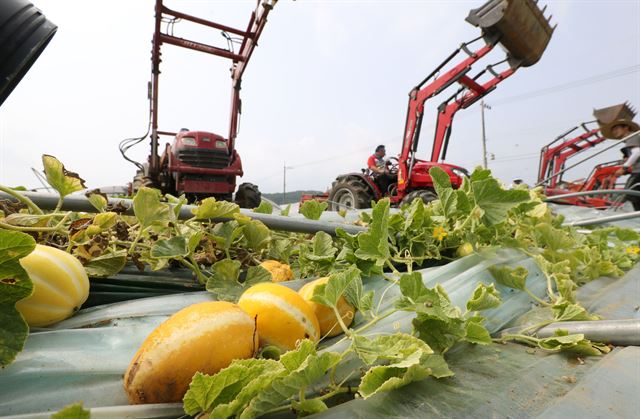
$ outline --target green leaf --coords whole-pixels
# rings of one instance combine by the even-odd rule
[[[529,200],[529,192],[521,190],[503,190],[496,179],[490,178],[474,181],[472,176],[472,185],[473,197],[478,208],[483,211],[482,220],[486,225],[490,226],[498,224],[502,222],[506,219],[508,211],[523,202]]]
[[[245,239],[247,243],[247,247],[255,251],[259,251],[265,249],[269,244],[271,237],[270,230],[261,221],[255,220],[250,220],[243,225],[243,231]]]
[[[239,239],[242,235],[244,229],[236,220],[216,224],[213,229],[211,236],[215,241],[217,245],[225,251],[229,251],[235,241]]]
[[[62,198],[74,192],[85,189],[84,180],[80,178],[78,174],[67,171],[63,164],[55,157],[48,155],[43,155],[42,160],[44,168],[44,171],[48,184],[58,192],[61,198]]]
[[[142,228],[145,229],[153,225],[157,225],[166,226],[168,222],[172,219],[172,213],[168,204],[160,202],[160,193],[158,190],[145,187],[141,187],[138,191],[133,199],[133,205],[134,213]]]
[[[332,237],[328,234],[324,232],[320,231],[315,234],[311,244],[312,244],[312,249],[311,253],[306,253],[305,258],[315,261],[332,261],[338,249],[333,246],[333,241]]]
[[[429,174],[432,179],[434,187],[439,198],[442,199],[443,192],[447,190],[452,190],[452,188],[449,176],[443,169],[437,166],[435,166],[429,169]]]
[[[215,263],[212,267],[213,276],[223,281],[232,282],[237,282],[239,277],[241,264],[239,261],[235,260],[228,259],[224,259]]]
[[[319,355],[314,352],[307,356],[297,369],[293,370],[289,370],[288,374],[276,378],[268,384],[268,386],[255,397],[253,399],[239,417],[243,419],[256,417],[282,405],[287,400],[305,390],[305,389],[325,376],[327,372],[333,368],[341,359],[341,354],[333,352],[324,352]],[[283,357],[287,357],[288,353],[281,356],[281,363]],[[299,347],[305,346],[302,343]]]
[[[480,311],[498,307],[502,301],[499,291],[495,289],[495,285],[491,284],[488,286],[480,282],[476,287],[471,297],[468,301],[466,305],[468,311]]]
[[[246,288],[255,284],[263,282],[270,282],[272,277],[270,272],[261,266],[253,266],[248,268],[246,278],[244,282],[244,287]]]
[[[302,417],[322,412],[328,409],[327,405],[321,400],[316,398],[317,399],[306,399],[299,402],[295,400],[292,403],[292,409],[297,413],[299,417]]]
[[[402,295],[406,298],[410,299],[411,303],[422,302],[421,298],[428,295],[429,291],[425,286],[423,282],[421,272],[413,272],[410,274],[402,274],[400,278],[399,284]]]
[[[288,204],[285,208],[281,210],[280,215],[285,216],[289,216],[289,215],[291,208],[291,204]]]
[[[269,383],[272,378],[284,371],[278,361],[262,359],[248,359],[246,360],[235,360],[230,366],[211,376],[197,372],[192,379],[188,390],[183,399],[183,407],[186,414],[194,416],[202,412],[214,412],[220,417],[229,417],[240,412],[254,395]]]
[[[153,258],[160,259],[165,258],[165,259],[186,257],[189,253],[187,241],[184,236],[176,236],[169,239],[159,240],[152,245],[150,252],[150,256]]]
[[[115,226],[118,220],[116,212],[103,212],[94,216],[92,223],[92,225],[99,227],[102,230],[106,230],[111,228]]]
[[[468,319],[466,325],[465,340],[471,343],[486,345],[492,344],[492,339],[487,329],[482,325],[483,319],[482,317],[473,317]]]
[[[74,403],[76,404],[69,405],[65,407],[61,410],[51,415],[51,419],[90,419],[90,411],[84,409],[82,403]]]
[[[361,336],[354,336],[353,346],[355,353],[368,365],[381,362],[389,363],[386,365],[380,365],[370,368],[363,377],[358,391],[365,399],[375,394],[399,388],[412,382],[421,380],[429,376],[436,375],[441,377],[453,375],[446,365],[442,357],[433,357],[433,352],[427,344],[413,336],[400,333],[388,336],[379,336],[372,339]]]
[[[208,279],[206,285],[206,290],[214,294],[218,300],[237,302],[245,288],[239,281],[241,265],[239,261],[229,259],[225,259],[215,263],[212,267],[212,275]]]
[[[596,315],[592,315],[587,312],[587,310],[578,304],[575,304],[565,300],[558,302],[552,306],[552,310],[554,314],[554,320],[559,321],[578,321],[583,320],[587,321],[592,320],[599,320],[600,316]]]
[[[201,241],[204,236],[204,232],[202,231],[196,231],[196,232],[188,236],[187,246],[188,250],[188,253],[193,253],[199,245]]]
[[[562,351],[576,353],[574,354],[585,356],[599,356],[610,352],[610,348],[608,346],[585,339],[583,334],[570,334],[565,330],[556,330],[555,336],[541,339],[538,342],[538,346],[545,350],[553,352]]]
[[[84,266],[86,272],[89,277],[108,277],[116,274],[122,270],[126,264],[127,258],[126,251],[121,251],[111,254],[106,254],[88,261]]]
[[[480,166],[479,166],[475,168],[470,177],[471,182],[480,181],[487,179],[491,179],[491,171],[488,169],[484,169]]]
[[[374,206],[372,212],[372,220],[368,232],[359,233],[357,237],[359,247],[355,252],[355,256],[361,259],[372,261],[378,266],[383,266],[390,257],[390,252],[388,238],[389,200],[385,198],[379,201]]]
[[[212,197],[203,199],[196,209],[195,207],[192,211],[196,220],[218,219],[234,218],[234,215],[240,213],[239,206],[234,203],[226,201],[217,201]]]
[[[515,269],[505,265],[499,266],[495,265],[488,268],[489,271],[497,283],[514,289],[525,290],[526,284],[526,280],[528,276],[528,270],[522,266],[517,266]]]
[[[358,269],[352,266],[349,270],[331,274],[326,284],[317,285],[314,289],[314,293],[311,300],[318,303],[331,307],[336,307],[339,300],[345,293],[353,281],[360,278],[360,273]],[[350,298],[356,299],[354,293],[358,290],[351,290]]]
[[[253,212],[267,214],[272,214],[273,212],[273,206],[267,201],[262,200],[259,206],[258,207],[253,209]]]
[[[29,329],[27,324],[15,307],[16,302],[30,296],[34,287],[27,273],[20,264],[19,260],[33,251],[35,247],[35,240],[30,236],[20,232],[0,229],[0,368],[9,365],[23,348]]]
[[[320,202],[314,199],[313,200],[306,201],[300,206],[299,211],[305,218],[313,220],[318,220],[322,214],[328,207],[328,202]]]
[[[104,212],[108,204],[108,200],[107,200],[106,196],[100,193],[97,193],[93,192],[95,193],[90,193],[87,198],[91,205],[95,208],[100,212]]]

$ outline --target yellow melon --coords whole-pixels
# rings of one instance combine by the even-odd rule
[[[76,257],[64,251],[46,245],[36,245],[34,251],[20,260],[20,264],[28,274],[33,283],[33,291],[31,295],[17,302],[16,307],[30,326],[40,327],[52,324],[70,317],[87,300],[89,293],[89,281],[85,269]]]
[[[244,292],[239,300],[238,305],[253,318],[257,320],[257,327],[261,346],[273,345],[285,350],[291,350],[295,348],[297,341],[307,338],[318,342],[320,335],[320,327],[317,319],[312,309],[298,293],[283,285],[272,283],[260,283],[251,287]]]
[[[304,298],[314,311],[319,322],[322,336],[332,337],[342,333],[342,329],[338,323],[337,318],[334,312],[330,307],[311,301],[316,286],[328,283],[328,277],[323,277],[310,282],[306,284],[299,290],[299,294]],[[348,303],[343,296],[338,301],[337,307],[344,323],[347,327],[352,323],[355,313],[354,307]]]
[[[180,402],[186,392],[193,376],[197,372],[213,374],[230,365],[234,359],[246,359],[254,356],[258,346],[258,339],[254,320],[236,305],[228,302],[216,301],[195,304],[180,310],[157,327],[145,340],[133,358],[124,376],[124,386],[131,404]]]
[[[270,272],[271,276],[272,282],[281,282],[291,280],[293,279],[293,272],[289,265],[280,262],[275,260],[265,260],[259,265]]]

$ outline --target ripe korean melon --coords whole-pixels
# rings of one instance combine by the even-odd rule
[[[317,342],[320,337],[320,326],[314,312],[304,299],[296,292],[285,286],[273,283],[259,283],[246,290],[239,300],[238,305],[252,317],[256,319],[258,332],[261,346],[273,345],[285,350],[295,349],[297,341],[304,339],[310,339]]]
[[[306,284],[299,290],[299,294],[304,298],[311,307],[316,315],[321,329],[321,336],[332,337],[344,332],[338,323],[337,318],[334,312],[330,307],[311,301],[314,291],[317,286],[328,282],[329,277],[322,277],[310,282]],[[337,307],[343,321],[347,327],[352,323],[355,313],[354,307],[348,303],[343,296],[338,301]]]
[[[89,294],[89,281],[85,269],[76,257],[64,251],[46,245],[36,245],[35,249],[28,255],[20,260],[20,264],[28,274],[33,283],[33,290],[32,294],[16,303],[16,309],[23,315],[29,326],[36,327],[47,326],[65,319],[75,313],[87,299]]]
[[[228,302],[216,301],[195,304],[180,310],[157,327],[145,340],[133,358],[124,376],[124,384],[130,403],[134,404],[180,402],[186,392],[193,376],[197,372],[213,374],[230,365],[234,359],[246,359],[254,356],[258,347],[258,339],[254,320],[236,305]]]
[[[270,272],[272,282],[279,282],[288,281],[293,279],[293,272],[289,265],[280,262],[275,260],[265,260],[259,265]]]

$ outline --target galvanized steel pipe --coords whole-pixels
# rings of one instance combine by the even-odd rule
[[[626,346],[640,346],[640,319],[626,319],[622,320],[577,321],[571,322],[559,322],[544,327],[536,333],[538,337],[543,338],[554,336],[557,330],[565,330],[570,334],[584,334],[585,338],[594,341],[608,343],[615,345]]]
[[[257,213],[247,209],[240,209],[241,214],[262,222],[271,229],[275,230],[305,233],[314,233],[322,231],[335,236],[337,227],[351,234],[356,234],[367,229],[362,227],[343,223],[335,223],[319,220],[312,220],[269,214]],[[20,191],[19,193],[29,198],[39,207],[46,210],[52,210],[56,207],[59,195],[51,193],[31,192]],[[90,203],[86,197],[73,195],[65,197],[62,208],[64,211],[95,212],[95,208]],[[114,205],[121,205],[128,210],[124,214],[133,215],[133,202],[129,199],[109,198],[108,203]],[[179,219],[188,219],[193,217],[192,210],[197,206],[186,205],[181,208]],[[13,196],[0,191],[0,199],[16,200]],[[212,221],[227,221],[231,218],[219,218]]]

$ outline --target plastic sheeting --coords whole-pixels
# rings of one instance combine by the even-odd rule
[[[194,292],[119,303],[83,310],[71,319],[56,325],[55,329],[33,333],[29,336],[24,350],[13,363],[0,373],[0,413],[9,415],[54,411],[70,403],[82,401],[86,407],[103,407],[102,414],[113,413],[114,417],[123,414],[138,417],[140,407],[128,407],[122,383],[122,377],[135,352],[147,335],[170,314],[190,304],[215,298],[211,294]],[[522,265],[529,270],[528,286],[539,296],[544,294],[545,283],[540,279],[542,275],[532,260],[515,251],[501,251],[490,259],[474,255],[443,266],[421,271],[424,283],[430,287],[440,282],[449,293],[454,304],[463,307],[478,282],[492,283],[493,279],[486,268],[495,264]],[[529,295],[497,285],[503,295],[504,302],[500,309],[487,312],[489,329],[494,332],[532,307]],[[371,278],[366,281],[365,289],[375,289],[377,305],[385,289],[389,288],[380,306],[382,310],[391,305],[400,294],[396,286],[380,278]],[[369,330],[373,333],[397,330],[410,332],[413,315],[409,313],[396,313]],[[338,349],[331,344],[341,339],[337,337],[321,345],[328,349]],[[348,374],[353,366],[348,364],[337,376]],[[302,285],[302,281],[294,281],[288,285],[297,289]]]

